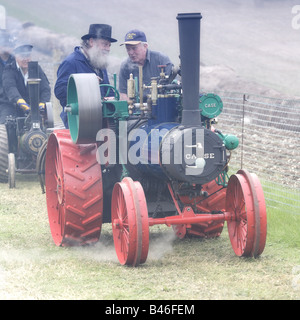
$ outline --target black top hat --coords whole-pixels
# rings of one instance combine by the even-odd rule
[[[107,40],[111,42],[117,42],[117,40],[113,38],[111,38],[111,34],[112,28],[110,25],[104,24],[91,24],[89,28],[89,33],[81,37],[82,40],[84,40],[92,38],[103,39]]]

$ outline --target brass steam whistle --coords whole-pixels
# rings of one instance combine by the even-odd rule
[[[135,96],[135,80],[133,79],[133,75],[131,72],[129,80],[128,78],[127,81],[127,89],[128,103],[128,110],[129,114],[132,114],[134,105],[133,104]]]

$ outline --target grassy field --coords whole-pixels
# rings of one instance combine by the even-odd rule
[[[294,300],[300,298],[300,260],[299,237],[300,217],[296,215],[281,216],[279,212],[275,213],[268,211],[268,236],[265,251],[259,259],[246,259],[236,257],[232,250],[226,228],[225,227],[220,238],[212,240],[186,239],[182,240],[176,239],[172,229],[165,226],[150,227],[150,246],[148,259],[145,264],[137,268],[124,267],[119,264],[115,252],[110,224],[104,224],[100,240],[95,246],[76,248],[61,248],[54,245],[49,229],[45,196],[42,192],[36,176],[17,175],[16,189],[8,189],[7,185],[0,183],[0,299],[71,299],[128,300],[170,300],[231,299],[264,299],[279,300],[283,299]]]

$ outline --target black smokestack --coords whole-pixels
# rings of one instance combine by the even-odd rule
[[[182,88],[183,92],[183,99],[182,124],[189,126],[201,126],[201,117],[199,107],[199,92],[200,58],[200,27],[201,13],[182,13],[177,15],[179,31],[180,57],[181,65]]]
[[[28,64],[28,85],[29,95],[31,110],[31,116],[32,122],[39,122],[39,88],[40,84],[39,73],[38,62],[34,61],[30,61]]]

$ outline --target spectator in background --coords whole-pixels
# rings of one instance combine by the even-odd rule
[[[5,30],[0,30],[0,124],[4,124],[5,122],[6,117],[10,115],[15,115],[15,107],[10,105],[10,104],[7,98],[4,93],[2,78],[3,72],[6,65],[11,63],[15,60],[12,54],[13,46],[13,42],[11,38],[9,33]]]
[[[14,49],[15,59],[10,63],[5,66],[3,73],[3,84],[4,92],[6,96],[10,103],[10,108],[17,107],[16,112],[17,116],[24,116],[30,110],[29,101],[29,93],[27,85],[28,73],[28,64],[31,60],[32,48],[34,47],[31,45],[20,45]],[[39,78],[41,79],[40,86],[40,102],[39,106],[42,111],[45,107],[45,103],[50,101],[51,95],[51,91],[49,82],[47,77],[39,65]]]
[[[145,33],[139,30],[130,30],[125,36],[125,42],[121,46],[125,44],[128,55],[128,58],[122,62],[120,69],[119,76],[119,82],[120,100],[128,100],[127,93],[127,79],[129,79],[131,73],[133,74],[133,78],[138,77],[139,71],[138,66],[143,66],[143,84],[150,85],[152,77],[157,77],[160,75],[161,69],[157,66],[162,65],[166,65],[165,74],[170,76],[172,69],[173,65],[169,58],[161,53],[156,51],[149,50]]]
[[[64,109],[67,103],[67,86],[69,77],[71,74],[82,73],[94,73],[98,76],[100,84],[109,84],[108,74],[106,69],[108,65],[108,55],[110,51],[111,43],[118,41],[111,37],[112,27],[106,24],[91,24],[89,28],[89,33],[81,37],[82,41],[81,46],[75,47],[74,52],[69,55],[60,65],[57,72],[57,80],[55,85],[54,92],[60,103],[63,108],[60,116],[66,128],[68,128],[67,114]],[[107,87],[101,87],[100,91],[103,98],[107,93]],[[107,95],[113,95],[113,91],[111,93]]]

